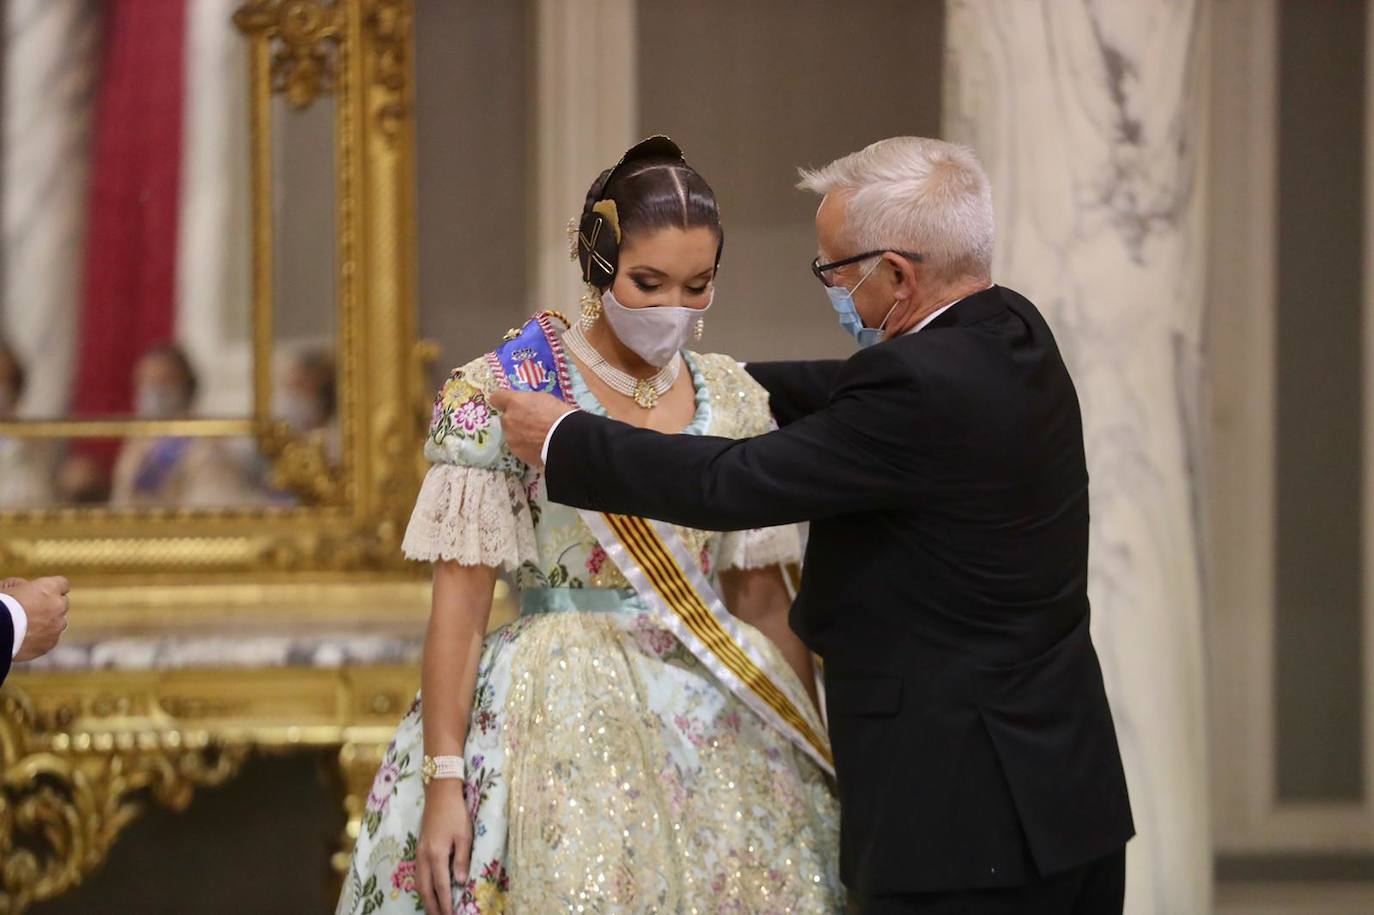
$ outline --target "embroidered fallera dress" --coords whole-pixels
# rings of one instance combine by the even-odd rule
[[[437,398],[425,456],[432,462],[403,545],[409,558],[500,566],[521,594],[518,619],[486,637],[466,744],[468,807],[475,823],[469,882],[452,887],[458,915],[585,913],[836,913],[845,906],[838,875],[838,807],[820,766],[735,696],[652,615],[573,509],[547,501],[540,476],[509,453],[487,399],[498,383],[490,355],[454,371]],[[337,912],[341,915],[423,912],[415,881],[415,862],[424,796],[419,771],[424,749],[418,697],[396,732],[373,785]],[[766,394],[729,356],[684,354],[696,392],[694,419],[684,433],[742,437],[766,432],[770,422]],[[680,530],[703,571],[762,567],[798,559],[799,543],[794,528],[724,534]],[[747,625],[744,633],[768,662],[768,675],[804,703],[802,686],[771,642]],[[572,364],[568,366],[569,389],[582,409],[605,415]]]

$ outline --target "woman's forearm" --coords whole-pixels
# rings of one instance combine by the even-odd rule
[[[783,657],[796,674],[814,704],[818,702],[812,655],[789,625],[788,614],[791,602],[781,568],[776,565],[764,569],[730,570],[723,571],[720,577],[724,600],[732,614],[758,629],[776,645]]]
[[[421,680],[424,751],[429,756],[463,755],[483,642],[492,604],[492,595],[497,573],[494,568],[479,566],[461,566],[449,561],[435,564],[431,613],[425,639]]]

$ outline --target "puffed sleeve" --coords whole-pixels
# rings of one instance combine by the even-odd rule
[[[712,387],[713,408],[722,412],[713,419],[711,433],[734,438],[751,437],[764,434],[777,428],[771,414],[768,392],[731,357],[717,354],[697,356]],[[756,569],[801,562],[802,555],[801,540],[796,524],[783,526],[728,532],[722,536],[719,569]]]
[[[455,370],[437,395],[424,456],[433,463],[425,478],[401,547],[408,559],[427,561],[449,560],[464,565],[486,565],[514,571],[524,562],[537,560],[535,536],[527,494],[521,479],[527,467],[511,454],[505,442],[500,422],[487,400],[497,383],[486,356]]]

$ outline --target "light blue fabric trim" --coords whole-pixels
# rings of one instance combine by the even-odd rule
[[[521,615],[567,612],[641,612],[646,608],[633,589],[588,589],[560,587],[523,589],[520,593]]]

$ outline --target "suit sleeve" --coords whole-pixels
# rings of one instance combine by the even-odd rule
[[[10,670],[15,647],[14,642],[15,633],[13,620],[7,607],[0,606],[0,683],[4,682]]]
[[[912,442],[918,439],[918,384],[892,355],[873,350],[846,363],[835,396],[826,407],[777,431],[745,440],[661,434],[583,413],[568,416],[553,436],[546,465],[546,483],[551,500],[579,508],[649,517],[699,529],[728,531],[772,526],[837,515],[895,508],[920,498]]]
[[[824,408],[831,398],[840,371],[845,364],[844,360],[807,360],[775,362],[748,363],[745,370],[769,392],[772,414],[780,426],[784,426]]]

